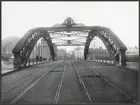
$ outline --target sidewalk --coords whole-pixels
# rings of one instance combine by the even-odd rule
[[[127,65],[126,66],[122,66],[129,69],[138,70],[139,70],[139,62],[126,62]],[[108,64],[112,64],[114,63],[109,61],[103,60],[99,60],[96,62],[108,63]],[[95,60],[89,60],[92,61],[97,61]],[[118,66],[117,65],[117,67],[118,67]]]
[[[139,62],[126,62],[127,65],[125,66],[128,68],[139,70]]]
[[[1,74],[4,74],[15,70],[13,69],[9,70],[2,70]]]
[[[2,66],[1,64],[2,68],[1,73],[2,75],[13,71],[17,69],[14,69],[12,62],[11,64],[7,64],[2,62]],[[44,63],[48,63],[52,61],[44,61],[36,64],[35,62],[34,65],[36,65]],[[31,66],[33,65],[33,62],[30,62],[30,65],[27,63],[26,67]]]

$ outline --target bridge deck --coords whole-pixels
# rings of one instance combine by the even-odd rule
[[[64,103],[100,103],[105,102],[109,103],[112,102],[116,103],[121,102],[132,102],[135,100],[136,88],[136,72],[128,69],[120,68],[107,64],[95,62],[87,61],[55,61],[57,62],[46,63],[38,65],[33,66],[25,69],[18,72],[14,72],[10,74],[2,76],[1,87],[2,85],[2,103],[6,103],[35,104]],[[99,74],[87,68],[84,64],[97,71]],[[114,83],[111,85],[103,79],[102,80],[102,75],[110,82],[110,83]],[[114,84],[117,87],[113,87]],[[75,66],[77,68],[74,68],[74,64]],[[99,75],[100,73],[103,74]]]

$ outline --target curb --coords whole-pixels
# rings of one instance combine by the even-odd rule
[[[1,74],[1,76],[7,75],[12,73],[17,72],[24,69],[32,66],[31,64],[31,66],[27,66],[23,68],[15,69],[12,70],[14,71],[11,71]]]
[[[2,74],[1,72],[1,76],[7,75],[21,70],[31,67],[35,65],[37,65],[45,63],[51,63],[51,61],[49,62],[44,62],[32,65],[29,65],[25,67],[17,69],[13,69],[13,70]]]
[[[136,69],[130,68],[123,66],[117,66],[117,65],[104,62],[98,62],[101,63],[110,64],[111,65],[119,68],[123,68],[128,69],[134,72],[138,72],[140,70]],[[97,62],[96,60],[95,62]],[[91,60],[90,59],[90,61],[91,61]]]
[[[7,75],[17,71],[21,69],[13,69],[13,70],[2,74],[1,72],[1,76]]]
[[[122,68],[128,69],[135,72],[139,71],[140,70],[136,69],[125,67],[121,66],[117,66],[115,67]]]

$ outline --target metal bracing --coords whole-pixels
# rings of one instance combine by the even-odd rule
[[[87,32],[75,32],[73,31],[69,33],[65,32],[58,32],[54,33],[54,32],[50,34],[50,36],[52,40],[53,44],[54,42],[56,46],[64,46],[62,45],[67,46],[65,45],[70,46],[72,46],[70,45],[75,46],[78,44],[79,47],[79,44],[85,45],[85,41],[87,40],[85,40],[88,34]]]
[[[127,49],[126,47],[121,41],[109,28],[98,26],[87,26],[81,23],[75,23],[73,19],[71,17],[67,17],[64,22],[60,24],[55,24],[54,26],[50,27],[42,27],[34,28],[28,31],[20,40],[14,48],[12,52],[13,52],[15,57],[14,64],[15,67],[24,67],[26,64],[29,57],[34,46],[41,37],[43,37],[46,41],[48,44],[53,61],[55,57],[54,47],[57,46],[85,46],[84,51],[84,56],[86,60],[89,48],[90,43],[95,36],[98,36],[102,41],[106,47],[111,56],[114,61],[115,62],[121,64],[119,65],[124,65],[125,63],[125,52]],[[120,59],[118,62],[115,57],[118,53],[120,57]]]
[[[95,36],[98,36],[102,41],[106,47],[109,53],[112,58],[112,60],[116,63],[114,64],[126,65],[125,62],[126,58],[125,56],[125,52],[127,49],[126,47],[121,41],[110,29],[106,28],[100,28],[96,29],[93,29],[90,31],[86,41],[86,45],[84,51],[85,60],[87,58],[88,50],[89,50],[89,46],[92,40]],[[116,55],[119,54],[120,57],[118,61],[116,58]]]
[[[30,55],[32,50],[33,50],[34,46],[41,37],[43,37],[46,41],[48,44],[53,60],[55,55],[55,54],[52,43],[51,39],[48,32],[44,29],[42,28],[37,29],[29,30],[21,39],[17,44],[13,50],[12,52],[13,52],[15,57],[14,66],[17,67],[24,67],[26,64]]]

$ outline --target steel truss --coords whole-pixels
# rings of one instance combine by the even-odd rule
[[[84,49],[84,56],[86,60],[87,58],[87,56],[90,44],[94,37],[96,36],[100,38],[106,47],[111,57],[115,64],[126,65],[126,59],[125,52],[127,49],[126,47],[116,35],[108,28],[102,28],[98,27],[98,28],[93,29],[90,31],[88,36],[86,40],[86,45]],[[118,54],[119,56],[119,57],[117,60],[116,58]]]
[[[89,50],[89,46],[92,40],[95,36],[98,36],[102,41],[106,47],[111,56],[113,60],[116,64],[118,63],[121,65],[125,65],[125,61],[126,57],[125,56],[125,52],[127,49],[126,47],[121,41],[109,28],[98,26],[86,26],[83,24],[79,23],[75,23],[73,19],[70,17],[69,17],[65,19],[65,21],[61,24],[55,24],[54,26],[50,27],[41,27],[32,29],[27,32],[20,40],[14,48],[12,52],[14,53],[14,67],[17,68],[26,66],[26,64],[30,55],[32,50],[33,50],[34,46],[40,38],[44,38],[48,44],[51,54],[53,60],[55,60],[55,57],[56,55],[54,51],[54,47],[57,46],[81,46],[81,45],[85,46],[84,51],[84,55],[85,59],[87,58],[88,50]],[[115,57],[118,53],[120,57],[119,60],[118,62]]]

